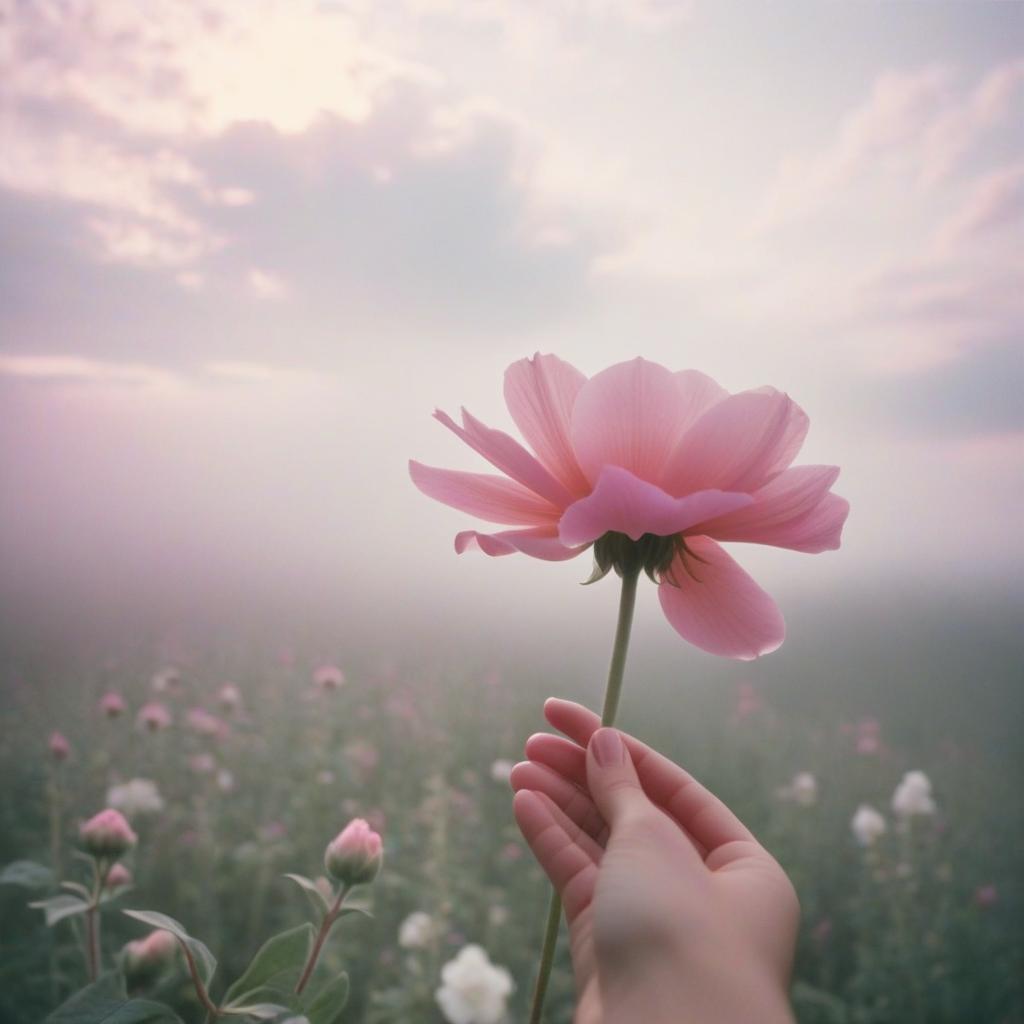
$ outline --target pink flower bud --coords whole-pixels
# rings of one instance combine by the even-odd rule
[[[121,965],[130,988],[136,988],[152,980],[175,961],[178,949],[177,939],[167,930],[155,930],[143,939],[131,941],[124,946],[121,953]]]
[[[327,847],[325,854],[325,867],[330,875],[347,886],[372,882],[380,870],[382,862],[382,837],[371,829],[367,821],[361,818],[355,818],[345,828]]]
[[[142,707],[138,713],[137,720],[140,727],[149,732],[156,732],[168,728],[172,721],[170,713],[164,705],[157,702],[149,702]]]
[[[103,695],[100,701],[99,705],[101,713],[111,720],[122,716],[127,709],[126,703],[120,694],[110,691]]]
[[[105,888],[109,890],[114,890],[129,885],[133,880],[130,870],[122,864],[118,862],[113,864],[108,872],[104,881]]]
[[[998,897],[996,886],[991,884],[987,884],[978,887],[975,891],[974,898],[976,905],[984,909],[990,908],[996,904]]]
[[[114,860],[120,857],[136,843],[137,837],[127,821],[120,812],[109,808],[100,812],[80,827],[80,838],[84,849],[94,857]]]
[[[313,675],[313,679],[316,686],[323,691],[333,691],[338,689],[344,684],[344,674],[337,666],[331,665],[324,665],[316,669]]]
[[[54,731],[49,738],[49,748],[51,755],[56,762],[63,762],[68,758],[71,749],[68,741],[59,731]]]
[[[241,693],[238,687],[230,683],[226,683],[220,689],[218,695],[218,700],[222,709],[227,712],[232,712],[237,710],[241,704]]]

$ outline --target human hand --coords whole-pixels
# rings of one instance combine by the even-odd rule
[[[562,897],[569,926],[571,955],[577,987],[576,1024],[698,1021],[704,1024],[791,1022],[793,1018],[786,997],[799,916],[796,892],[782,869],[729,809],[681,768],[631,736],[601,727],[598,716],[580,705],[552,698],[545,703],[546,720],[570,739],[537,733],[526,742],[527,760],[515,766],[512,775],[515,817],[532,851]]]

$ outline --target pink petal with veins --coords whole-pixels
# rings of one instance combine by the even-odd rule
[[[549,523],[558,517],[558,510],[529,490],[511,480],[491,474],[480,474],[430,467],[410,460],[409,469],[413,482],[426,495],[462,511],[492,522],[522,525]]]
[[[753,494],[753,503],[747,507],[698,524],[694,530],[720,540],[767,544],[812,553],[839,548],[842,529],[849,507],[845,500],[828,492],[839,475],[839,467],[807,465],[789,468]]]
[[[491,463],[511,478],[558,507],[565,508],[574,499],[568,490],[519,443],[503,432],[486,426],[462,409],[463,426],[459,427],[448,415],[437,409],[435,417]]]
[[[561,543],[554,528],[545,527],[525,530],[504,531],[494,534],[487,534],[472,530],[460,532],[455,539],[455,550],[459,555],[474,547],[493,557],[511,554],[518,552],[540,559],[552,561],[568,560],[583,552],[583,547],[569,547]]]
[[[664,487],[665,468],[679,441],[697,413],[711,398],[705,385],[709,379],[700,374],[696,377],[674,374],[658,364],[638,358],[606,369],[589,380],[579,392],[572,414],[571,439],[579,463],[588,480],[595,484],[605,465],[618,466],[651,483]]]
[[[704,491],[681,498],[675,498],[654,485],[639,479],[627,470],[614,466],[607,466],[603,470],[592,493],[571,505],[562,516],[559,525],[559,536],[565,544],[576,545],[593,542],[609,530],[623,533],[637,541],[645,532],[666,537],[679,533],[700,522],[749,505],[753,500],[749,495],[712,490]]]
[[[679,441],[671,457],[671,465],[666,471],[666,490],[674,494],[684,494],[708,488],[753,492],[789,466],[799,450],[807,433],[808,417],[785,393],[767,388],[732,395],[712,406],[690,427]]]
[[[587,379],[579,370],[554,356],[537,353],[533,358],[516,361],[505,371],[504,394],[506,403],[513,420],[541,463],[576,497],[587,494],[590,485],[579,466],[571,441],[571,418],[576,399]]]
[[[670,623],[683,638],[708,653],[743,660],[750,660],[777,649],[785,638],[785,624],[781,613],[774,601],[720,546],[707,537],[691,537],[685,542],[697,558],[677,555],[671,570],[676,586],[666,580],[660,584],[658,590],[661,606]]]

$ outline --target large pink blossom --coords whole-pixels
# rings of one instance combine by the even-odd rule
[[[573,558],[604,537],[672,538],[670,564],[659,566],[659,598],[667,619],[687,641],[713,654],[748,660],[779,648],[785,636],[784,619],[773,599],[721,548],[719,541],[765,544],[810,553],[838,548],[849,503],[829,491],[840,472],[834,465],[791,465],[808,431],[808,416],[784,393],[768,387],[732,394],[695,369],[675,372],[640,358],[612,366],[590,378],[552,354],[516,361],[506,372],[504,393],[509,412],[532,451],[505,433],[486,426],[463,409],[461,425],[439,410],[435,417],[504,474],[462,472],[409,462],[413,481],[426,495],[484,520],[512,527],[498,532],[461,531],[454,540],[457,553],[475,547],[494,557],[519,552],[548,561]]]

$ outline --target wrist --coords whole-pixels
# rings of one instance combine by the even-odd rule
[[[768,968],[750,964],[749,955],[731,954],[718,947],[697,952],[690,949],[684,952],[667,947],[658,953],[645,957],[642,963],[635,962],[607,985],[602,984],[603,1024],[625,1024],[641,1020],[656,1024],[698,1024],[748,1024],[752,1019],[761,1024],[793,1024],[794,1018],[789,1001],[786,981]]]

